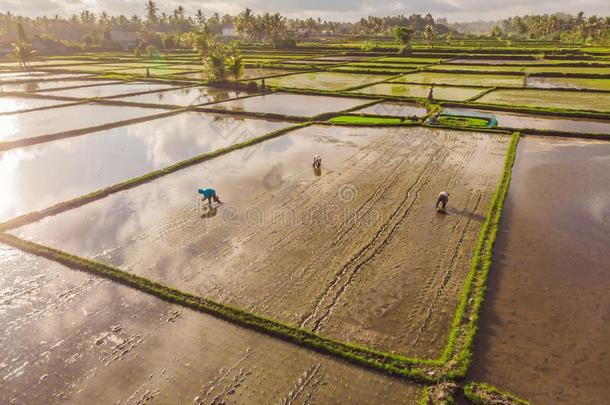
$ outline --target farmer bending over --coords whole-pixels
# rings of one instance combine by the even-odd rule
[[[439,205],[440,204],[441,206],[441,210],[444,211],[449,199],[449,193],[445,191],[441,191],[443,192],[439,193],[436,204],[436,208],[438,211]]]
[[[204,200],[207,200],[210,207],[211,207],[212,201],[212,199],[213,201],[219,204],[223,204],[222,203],[217,195],[215,190],[210,188],[206,188],[208,189],[199,189],[197,193],[202,194]]]

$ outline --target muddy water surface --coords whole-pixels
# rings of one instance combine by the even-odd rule
[[[114,83],[110,81],[76,80],[47,80],[43,81],[30,81],[18,83],[0,84],[0,91],[11,92],[33,92],[50,89],[92,85],[99,84],[107,84]]]
[[[185,113],[132,125],[119,127],[82,136],[6,151],[0,155],[0,176],[3,180],[0,186],[0,222],[21,214],[45,208],[60,202],[80,196],[195,156],[237,143],[291,125],[287,123],[191,112]]]
[[[140,103],[159,104],[187,106],[223,101],[240,96],[244,96],[248,93],[237,90],[231,90],[208,87],[188,87],[190,88],[176,89],[133,96],[122,97],[115,100]]]
[[[382,95],[402,97],[416,97],[423,98],[427,97],[430,87],[427,85],[418,85],[416,84],[410,85],[398,83],[381,83],[375,85],[356,90],[353,92],[374,95]],[[444,100],[464,101],[473,97],[483,92],[485,88],[435,86],[433,94],[435,99]]]
[[[5,115],[0,115],[0,142],[12,141],[92,127],[158,114],[162,112],[157,109],[134,107],[125,107],[95,104],[92,103],[53,108],[44,110]],[[45,104],[35,101],[35,105],[40,106]],[[29,98],[26,105],[31,106]],[[51,103],[61,103],[56,100]]]
[[[395,102],[381,102],[365,108],[355,111],[357,113],[373,114],[382,115],[398,116],[402,117],[415,115],[422,116],[426,115],[427,109],[416,104],[412,104]]]
[[[14,96],[4,96],[0,98],[0,113],[12,113],[27,110],[65,104],[66,102],[55,100],[39,98],[13,97]],[[2,132],[6,132],[7,128],[4,123]],[[15,117],[19,117],[16,114]]]
[[[503,127],[521,129],[528,129],[551,130],[565,132],[585,134],[610,134],[610,121],[597,120],[591,119],[562,117],[556,116],[548,116],[507,112],[491,110],[463,109],[461,108],[457,109],[450,108],[442,110],[450,114],[459,115],[459,111],[471,111],[495,115],[498,122],[498,127]]]
[[[435,356],[442,351],[486,207],[496,185],[508,140],[507,136],[422,129],[379,129],[312,126],[216,159],[19,229],[16,233],[80,255],[116,265],[170,285],[345,340],[412,355]],[[452,190],[451,209],[446,216],[437,214],[432,206],[440,189]],[[209,209],[198,198],[197,188],[213,187],[225,204]],[[315,154],[322,155],[322,173],[314,173],[310,163]]]
[[[511,391],[535,404],[605,404],[610,396],[608,377],[610,372],[610,199],[610,143],[529,137],[525,137],[520,143],[494,255],[487,295],[483,308],[470,379],[487,382]]]
[[[226,102],[214,105],[213,108],[217,108],[238,111],[242,111],[264,113],[273,113],[294,116],[300,116],[307,117],[329,112],[337,112],[356,107],[371,101],[366,99],[316,96],[282,93],[274,93],[254,97],[250,97]]]
[[[80,404],[90,403],[161,404],[177,403],[186,404],[236,403],[259,404],[282,403],[352,403],[356,404],[415,403],[422,388],[405,380],[385,376],[299,347],[163,301],[131,289],[0,245],[0,321],[3,326],[0,335],[0,402],[33,405],[55,403]]]
[[[110,97],[124,94],[145,92],[157,90],[169,89],[175,87],[167,84],[136,82],[125,83],[86,87],[75,89],[50,91],[43,94],[47,95],[77,98],[91,98]]]

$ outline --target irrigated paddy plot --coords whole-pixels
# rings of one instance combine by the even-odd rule
[[[166,105],[191,106],[223,101],[242,96],[249,95],[244,91],[200,86],[202,87],[189,87],[156,92],[118,98],[116,101],[122,101],[138,103]]]
[[[396,82],[430,84],[445,84],[461,86],[490,86],[522,87],[524,82],[524,78],[517,75],[490,75],[486,74],[482,75],[470,74],[453,74],[424,72],[419,72],[402,76],[392,81]]]
[[[0,91],[9,92],[35,92],[43,90],[58,88],[83,86],[114,83],[110,81],[76,80],[47,80],[43,81],[34,81],[20,82],[4,84],[0,83]]]
[[[0,96],[0,113],[4,114],[41,108],[66,104],[66,102],[62,101],[40,98],[26,97]],[[6,132],[10,127],[3,126],[3,132]],[[4,119],[4,117],[0,117],[0,119]]]
[[[19,229],[15,233],[73,253],[120,266],[134,272],[192,292],[310,329],[325,335],[411,355],[436,356],[442,351],[483,217],[498,181],[508,140],[508,136],[420,129],[355,129],[312,126],[210,161]],[[197,188],[214,187],[226,204],[208,211],[198,201]],[[448,187],[455,192],[448,215],[438,215],[432,208],[439,189]],[[320,178],[312,170],[308,159],[317,152],[325,159]]]
[[[557,88],[580,89],[605,90],[610,92],[610,79],[579,78],[568,78],[546,77],[527,77],[527,87],[540,88]]]
[[[375,85],[356,90],[353,92],[363,94],[385,96],[423,98],[427,97],[430,89],[430,85],[420,85],[414,84],[410,85],[397,83],[381,83]],[[460,87],[454,86],[435,86],[433,93],[435,99],[441,100],[464,101],[474,97],[486,90],[485,88]]]
[[[310,89],[321,90],[343,90],[351,88],[385,80],[391,78],[391,76],[383,75],[374,75],[324,72],[312,72],[310,73],[303,73],[266,79],[266,85],[288,88]]]
[[[610,111],[610,93],[589,92],[579,91],[560,91],[527,89],[529,90],[496,90],[484,95],[475,102],[480,103],[495,104],[502,105],[549,108],[555,108],[571,110]]]
[[[79,137],[11,150],[0,154],[0,178],[6,179],[0,186],[0,193],[3,197],[0,207],[0,222],[31,211],[43,209],[53,205],[153,171],[192,157],[214,151],[291,125],[281,122],[190,112],[98,132]]]
[[[425,116],[427,112],[426,108],[416,104],[412,104],[396,102],[381,102],[365,108],[355,111],[356,113],[360,113],[376,115],[383,115],[403,117],[411,116],[415,115],[420,116]]]
[[[610,371],[610,323],[608,318],[610,305],[610,252],[608,248],[610,231],[610,144],[606,142],[541,138],[526,136],[520,143],[512,181],[495,251],[486,301],[481,318],[481,329],[470,377],[491,383],[538,404],[603,404],[610,398],[610,386],[606,383]]]
[[[16,141],[48,135],[60,134],[71,131],[97,127],[123,121],[151,116],[160,113],[159,109],[122,107],[89,103],[50,108],[40,111],[34,111],[12,114],[0,115],[0,126],[3,130],[0,134],[0,143]]]
[[[465,112],[472,112],[488,114],[493,114],[496,118],[498,127],[506,127],[504,128],[547,130],[577,134],[610,134],[610,121],[572,117],[550,116],[508,112],[492,110],[482,110],[459,108],[460,109],[446,108],[442,112],[451,115],[461,115]]]
[[[5,42],[0,48],[0,317],[0,403],[241,404],[431,404],[531,405],[516,395],[540,404],[604,404],[609,396],[610,354],[610,255],[610,48],[601,43],[610,33],[601,16],[529,16],[497,22],[493,37],[464,33],[483,24],[449,23],[428,15],[365,18],[353,23],[283,19],[279,13],[259,14],[221,17],[169,14],[164,2],[152,1],[141,19],[82,13],[72,19],[0,15]],[[76,40],[63,38],[57,21],[63,21]],[[539,39],[541,25],[556,40]],[[563,36],[551,19],[570,29]]]
[[[270,113],[286,115],[307,117],[329,112],[338,112],[356,107],[369,102],[371,100],[345,97],[335,97],[313,96],[283,93],[273,93],[252,97],[248,97],[216,104],[212,106],[213,108],[258,113]]]
[[[349,397],[354,404],[416,402],[423,386],[375,372],[307,350],[291,344],[161,300],[101,278],[95,277],[0,245],[3,275],[0,279],[0,320],[3,326],[0,336],[0,353],[11,354],[3,358],[0,388],[3,403],[46,404],[49,398],[59,402],[90,403],[93,398],[100,403],[132,403],[141,398],[160,403],[221,403],[291,403],[295,402],[338,403]]]
[[[44,95],[77,98],[89,98],[112,97],[125,94],[136,93],[141,93],[172,88],[172,85],[158,83],[136,82],[127,82],[125,83],[109,84],[103,85],[91,86],[79,88],[44,92]]]

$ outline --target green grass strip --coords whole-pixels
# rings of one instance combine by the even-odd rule
[[[322,353],[336,356],[351,362],[399,376],[408,377],[416,381],[430,383],[438,380],[434,373],[430,373],[425,361],[403,358],[352,344],[323,337],[312,332],[230,306],[172,288],[163,284],[119,269],[108,265],[74,255],[29,241],[24,240],[8,233],[0,233],[0,242],[22,251],[52,260],[76,270],[103,277],[154,296],[166,301],[184,306],[234,323],[308,348]]]
[[[502,391],[495,387],[485,383],[470,382],[462,388],[466,397],[475,405],[492,405],[496,404],[517,405],[532,405],[529,401],[521,399],[510,393]]]

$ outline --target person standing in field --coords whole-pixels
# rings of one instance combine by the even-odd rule
[[[210,188],[206,188],[208,189],[199,189],[197,192],[203,196],[203,199],[208,201],[209,206],[210,208],[212,204],[212,200],[218,204],[222,204],[222,203],[217,195],[215,190]]]
[[[434,84],[432,84],[429,90],[429,92],[427,98],[429,102],[433,102],[434,101],[433,92],[434,88]]]
[[[449,199],[449,193],[446,191],[442,191],[438,196],[436,204],[436,209],[438,210],[439,208],[439,204],[441,207],[441,211],[444,211]]]

